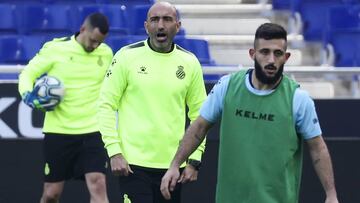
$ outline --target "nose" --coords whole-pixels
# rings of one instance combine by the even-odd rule
[[[164,23],[163,19],[160,18],[158,23],[158,27],[159,29],[163,29],[164,27]]]
[[[268,56],[268,62],[270,63],[274,63],[275,61],[276,56],[275,56],[273,52],[271,52]]]

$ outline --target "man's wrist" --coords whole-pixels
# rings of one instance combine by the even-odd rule
[[[188,159],[187,164],[192,165],[190,166],[194,167],[195,170],[199,171],[201,167],[202,164],[201,161],[193,159]]]

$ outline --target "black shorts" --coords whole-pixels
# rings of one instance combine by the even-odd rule
[[[131,203],[181,203],[181,184],[177,184],[174,191],[171,194],[171,200],[168,201],[164,199],[160,191],[161,180],[163,176],[167,170],[165,169],[153,169],[140,167],[132,165],[130,166],[134,173],[132,175],[130,172],[129,176],[119,176],[119,187],[122,200],[125,194],[130,199]],[[120,202],[125,202],[124,200]]]
[[[44,176],[45,182],[57,182],[72,179],[80,179],[84,180],[84,174],[91,172],[100,172],[105,174],[108,169],[108,159],[101,136],[99,132],[79,135],[69,135],[49,133],[45,133],[43,145],[44,155]]]

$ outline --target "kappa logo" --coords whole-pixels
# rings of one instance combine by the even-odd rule
[[[178,65],[178,70],[176,72],[176,77],[179,79],[184,79],[186,75],[184,69],[183,71],[184,67],[180,65],[179,67]]]
[[[145,66],[141,66],[139,69],[138,73],[143,74],[148,74],[147,69]]]

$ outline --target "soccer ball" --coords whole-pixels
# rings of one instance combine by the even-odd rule
[[[41,102],[50,106],[54,106],[58,105],[63,98],[63,97],[65,93],[65,89],[63,84],[60,80],[55,77],[46,75],[40,78],[35,82],[34,89],[38,89],[37,91],[37,95],[39,99]]]

